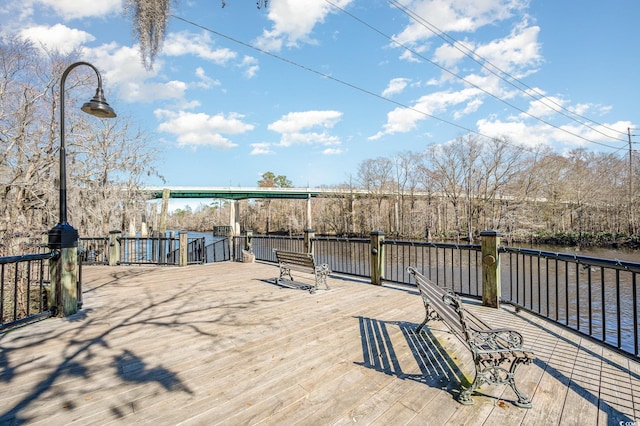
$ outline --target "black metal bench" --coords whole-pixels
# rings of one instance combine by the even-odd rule
[[[522,349],[523,339],[521,334],[516,331],[504,328],[498,329],[492,329],[480,319],[465,309],[458,295],[433,283],[414,268],[410,266],[406,270],[414,276],[418,289],[422,297],[426,312],[425,319],[415,332],[420,333],[423,327],[431,320],[439,319],[443,321],[451,331],[455,335],[468,347],[472,354],[476,372],[474,382],[466,389],[462,389],[457,401],[463,404],[470,405],[475,402],[470,397],[482,384],[486,383],[492,385],[510,385],[517,397],[516,406],[524,408],[532,408],[531,399],[516,387],[515,378],[516,370],[520,364],[529,364],[535,357],[533,353]]]
[[[294,280],[290,272],[293,270],[310,274],[314,276],[314,285],[305,287],[312,293],[316,291],[319,284],[324,284],[325,288],[329,289],[327,282],[327,277],[331,272],[327,264],[317,265],[312,253],[308,253],[296,252],[274,249],[274,251],[280,270],[279,278],[276,278],[276,284],[286,276],[293,284]]]

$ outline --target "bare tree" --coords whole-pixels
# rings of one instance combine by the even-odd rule
[[[61,55],[51,52],[44,58],[30,43],[14,38],[2,38],[0,42],[0,149],[0,197],[0,235],[6,244],[17,236],[39,236],[58,221],[58,201],[59,125],[59,78],[68,65],[76,59],[75,54]],[[112,226],[114,217],[125,211],[125,205],[137,201],[136,214],[141,215],[146,209],[137,190],[146,176],[156,173],[153,165],[156,153],[147,147],[147,140],[139,130],[134,130],[130,119],[123,117],[114,122],[102,121],[80,112],[78,108],[68,108],[66,116],[68,127],[66,132],[69,187],[68,199],[70,218],[84,235],[88,233],[103,233],[106,226]],[[68,77],[66,88],[66,101],[70,105],[81,103],[76,95],[84,95],[82,99],[95,88],[95,76],[79,69]]]
[[[386,228],[382,222],[383,213],[382,210],[382,205],[385,195],[389,192],[394,190],[393,177],[393,163],[390,159],[383,157],[363,161],[358,167],[357,178],[357,182],[360,187],[368,192],[370,200],[374,205],[369,207],[368,211],[364,213],[366,216],[362,218],[368,223],[370,230]],[[371,220],[366,220],[367,216]],[[361,205],[360,208],[365,207]]]
[[[467,228],[465,232],[470,239],[471,233],[472,200],[475,189],[474,183],[475,181],[476,163],[479,157],[479,145],[476,139],[460,137],[450,143],[431,146],[427,153],[434,183],[438,189],[448,200],[453,207],[454,221],[454,228],[458,238],[462,233],[461,214],[464,206],[464,213],[467,220]]]

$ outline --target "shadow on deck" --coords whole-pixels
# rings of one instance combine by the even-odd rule
[[[464,406],[455,401],[461,385],[466,386],[473,378],[474,370],[469,352],[438,323],[417,336],[414,331],[424,312],[418,294],[404,288],[376,287],[354,279],[329,278],[331,290],[314,293],[275,285],[272,280],[278,273],[277,267],[260,263],[248,264],[229,262],[180,268],[87,266],[84,272],[84,309],[70,318],[47,320],[0,335],[0,424],[107,424],[111,423],[172,424],[430,424],[581,424],[632,424],[638,417],[640,394],[640,369],[637,362],[538,318],[508,309],[495,310],[472,305],[491,325],[507,325],[525,334],[525,343],[538,357],[534,364],[518,369],[518,384],[532,397],[533,408],[526,411],[510,404],[515,397],[507,386],[483,386],[474,397],[476,405]]]

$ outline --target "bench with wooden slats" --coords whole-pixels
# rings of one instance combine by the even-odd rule
[[[493,329],[476,316],[465,309],[458,295],[433,283],[414,268],[410,266],[406,270],[413,275],[424,304],[426,314],[425,318],[415,332],[420,333],[423,327],[431,320],[441,320],[471,351],[474,361],[476,373],[473,383],[466,389],[461,390],[458,401],[469,406],[475,402],[470,397],[482,384],[486,383],[492,385],[509,385],[517,395],[516,407],[531,408],[531,400],[515,384],[515,373],[520,364],[529,364],[535,357],[533,353],[522,348],[523,338],[519,332],[505,328]]]
[[[290,272],[293,270],[310,274],[314,276],[314,285],[307,287],[312,294],[317,290],[319,284],[324,284],[325,288],[329,289],[327,282],[327,277],[331,272],[327,264],[317,265],[312,253],[308,253],[296,252],[274,249],[274,251],[280,270],[280,274],[275,283],[279,283],[286,276],[291,283],[295,282]]]

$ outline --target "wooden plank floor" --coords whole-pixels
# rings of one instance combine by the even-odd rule
[[[413,331],[424,315],[417,293],[394,286],[375,287],[363,281],[332,276],[329,280],[330,290],[320,290],[314,294],[299,289],[283,288],[272,283],[278,267],[259,263],[248,264],[231,262],[182,268],[93,266],[84,268],[84,308],[73,317],[50,319],[0,335],[0,424],[80,424],[291,425],[404,424],[427,425],[632,425],[640,416],[640,366],[636,362],[535,317],[507,309],[494,310],[469,304],[493,325],[506,324],[524,333],[526,345],[533,349],[539,359],[518,371],[518,382],[533,401],[533,409],[520,409],[510,403],[516,396],[506,386],[482,386],[473,406],[463,406],[455,401],[460,385],[471,381],[474,371],[469,352],[437,322],[419,337]]]

